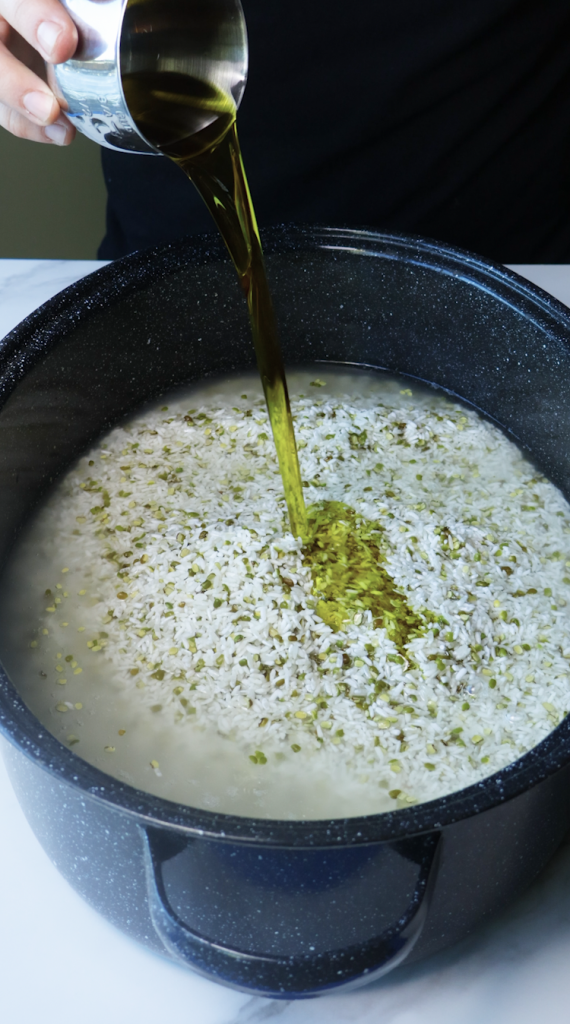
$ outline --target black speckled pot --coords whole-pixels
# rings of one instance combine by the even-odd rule
[[[296,823],[231,817],[179,806],[125,786],[84,762],[44,730],[1,672],[0,717],[9,772],[28,819],[50,857],[76,890],[115,924],[150,947],[217,980],[250,992],[293,998],[353,986],[454,943],[520,893],[550,858],[568,827],[570,718],[525,757],[484,782],[430,803],[366,818]],[[435,243],[367,232],[285,229],[268,234],[266,252],[288,363],[332,361],[381,367],[436,383],[485,411],[532,452],[539,466],[568,494],[570,486],[570,315],[564,307],[505,269]],[[179,384],[253,365],[245,308],[232,269],[217,242],[209,239],[131,256],[101,270],[56,296],[9,335],[0,360],[0,557],[6,556],[23,521],[55,478],[99,434],[141,404]]]

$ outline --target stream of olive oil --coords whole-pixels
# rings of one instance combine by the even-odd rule
[[[235,120],[236,110],[231,96],[187,75],[162,72],[150,74],[145,72],[124,75],[123,85],[129,109],[143,134],[175,162],[194,183],[218,227],[234,264],[247,301],[258,368],[261,377],[278,458],[292,534],[303,537],[306,532],[306,512],[286,379],[271,296],[267,280],[259,232],[241,155]],[[198,131],[193,129],[209,117],[213,119]]]
[[[236,126],[236,108],[232,97],[210,84],[175,72],[136,72],[123,75],[123,87],[129,109],[141,133],[177,164],[196,186],[219,229],[234,264],[247,301],[258,368],[261,378],[276,447],[292,533],[304,540],[305,562],[311,569],[318,614],[335,630],[365,611],[371,610],[374,626],[384,626],[400,652],[411,637],[423,631],[424,623],[412,610],[381,563],[384,559],[377,542],[382,529],[381,524],[368,524],[340,502],[324,502],[306,511],[286,379],[272,301],[267,279],[257,223],[241,155]]]

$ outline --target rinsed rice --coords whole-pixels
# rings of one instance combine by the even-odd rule
[[[11,581],[27,579],[26,667],[41,671],[22,691],[49,727],[88,759],[148,789],[166,786],[164,762],[151,743],[136,750],[147,781],[132,768],[117,770],[126,712],[159,725],[164,735],[208,753],[198,737],[216,737],[232,749],[231,772],[238,763],[268,799],[258,812],[271,815],[271,780],[330,777],[339,793],[339,813],[350,813],[340,797],[343,785],[364,795],[352,813],[388,809],[439,796],[482,779],[537,744],[569,711],[570,635],[566,605],[570,591],[570,509],[561,495],[498,430],[475,414],[438,394],[380,380],[374,388],[340,396],[307,377],[304,395],[292,402],[307,504],[337,499],[381,526],[387,569],[411,607],[425,619],[424,632],[400,651],[364,609],[335,634],[317,615],[310,568],[304,565],[300,542],[287,533],[284,499],[265,408],[248,383],[246,394],[176,398],[113,430],[74,467],[45,505],[12,568]],[[227,778],[207,804],[236,810]],[[88,735],[98,714],[105,717],[105,737],[99,729],[96,752]]]

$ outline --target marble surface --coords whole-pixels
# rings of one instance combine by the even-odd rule
[[[69,1017],[83,1024],[161,1024],[165,1019],[192,1024],[259,1024],[271,1021],[293,1024],[446,1024],[534,1024],[540,1019],[552,1024],[567,1021],[570,1013],[570,843],[562,847],[542,876],[508,912],[453,949],[415,967],[405,968],[358,992],[307,1001],[288,1002],[249,997],[210,983],[149,953],[123,936],[84,903],[53,868],[25,821],[0,760],[0,809],[2,824],[0,847],[0,1018],[4,1024],[57,1024]],[[0,337],[51,295],[101,265],[95,262],[65,261],[0,260]],[[570,266],[527,266],[514,268],[570,306]]]
[[[0,259],[0,340],[26,316],[54,295],[80,278],[105,265],[103,261],[11,259]]]

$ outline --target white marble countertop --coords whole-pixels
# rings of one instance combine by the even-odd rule
[[[471,1024],[536,1024],[537,1020],[567,1024],[570,1013],[570,844],[561,849],[542,876],[508,912],[453,949],[414,967],[404,968],[369,987],[353,993],[307,1001],[285,1002],[245,996],[204,980],[149,953],[117,931],[79,898],[53,867],[31,831],[19,807],[0,760],[0,1017],[3,1024],[57,1024],[70,1018],[86,1024],[164,1024],[165,1020],[195,1024],[256,1024],[276,1020],[286,1024]],[[26,315],[57,291],[103,264],[77,261],[0,260],[0,339]],[[570,266],[526,266],[514,268],[570,306]]]

